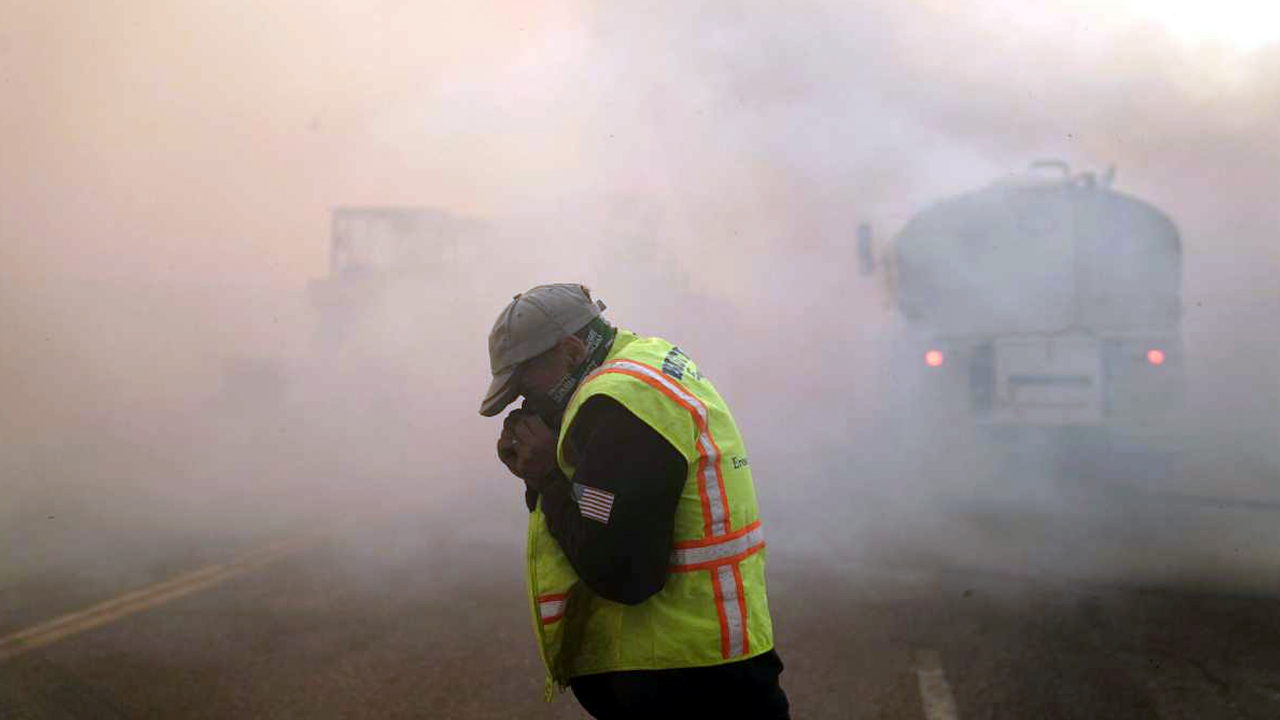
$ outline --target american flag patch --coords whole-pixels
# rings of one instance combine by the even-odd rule
[[[576,483],[573,486],[575,496],[582,516],[604,524],[609,523],[614,498],[614,494],[606,491]]]

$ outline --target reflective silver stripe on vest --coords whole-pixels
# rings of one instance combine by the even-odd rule
[[[558,596],[552,599],[542,600],[538,602],[540,618],[545,623],[553,621],[563,615],[566,599],[564,596]]]
[[[724,615],[728,632],[728,646],[727,657],[737,657],[745,654],[745,624],[738,601],[738,593],[734,573],[734,568],[730,565],[719,566],[715,571],[715,580],[719,585],[721,599],[720,610]]]
[[[700,566],[744,555],[749,551],[764,546],[763,528],[758,525],[745,534],[725,541],[699,547],[677,548],[671,554],[671,570],[676,571],[693,566]]]
[[[659,383],[694,411],[698,416],[695,422],[698,432],[698,447],[703,459],[699,473],[699,481],[708,500],[712,536],[727,534],[729,528],[724,501],[718,480],[720,456],[710,436],[708,413],[700,399],[658,371],[646,365],[626,360],[616,360],[605,364],[596,372],[607,372],[611,369],[623,369],[640,374]]]

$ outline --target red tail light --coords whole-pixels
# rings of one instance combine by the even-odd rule
[[[1149,364],[1153,366],[1159,366],[1163,365],[1166,359],[1164,351],[1157,349],[1149,349],[1146,355],[1146,358]]]
[[[924,359],[927,366],[935,368],[940,367],[945,363],[945,356],[943,352],[939,350],[929,350],[925,355]]]

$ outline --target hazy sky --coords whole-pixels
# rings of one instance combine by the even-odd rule
[[[653,198],[667,211],[662,243],[679,249],[686,265],[706,268],[705,285],[724,294],[797,248],[819,250],[859,219],[872,220],[884,236],[929,199],[971,188],[1042,156],[1061,156],[1082,169],[1119,165],[1119,186],[1154,201],[1180,221],[1195,268],[1187,282],[1251,298],[1280,267],[1274,195],[1280,176],[1280,46],[1258,28],[1277,28],[1239,3],[1217,2],[1208,16],[1193,3],[1041,3],[1035,10],[1017,2],[645,4],[560,3],[549,9],[516,2],[144,2],[43,3],[0,0],[0,315],[8,333],[3,382],[37,403],[46,388],[144,387],[163,397],[218,354],[296,354],[305,337],[302,287],[326,270],[329,208],[338,204],[430,205],[481,217],[502,217],[579,198],[624,194]],[[543,244],[538,259],[555,268],[553,254],[573,249]]]
[[[792,6],[785,12],[769,4],[631,6],[564,3],[546,11],[519,4],[186,2],[4,3],[0,50],[5,158],[0,187],[6,246],[57,248],[57,269],[97,274],[166,264],[215,276],[277,272],[300,278],[322,273],[328,205],[423,203],[484,213],[500,212],[515,194],[547,195],[599,188],[684,190],[686,167],[710,166],[697,180],[744,183],[715,173],[825,175],[834,180],[864,177],[900,167],[906,175],[939,175],[937,162],[983,159],[993,167],[1028,153],[1066,153],[1087,164],[1124,156],[1123,174],[1156,185],[1161,171],[1195,159],[1187,143],[1264,130],[1276,116],[1276,50],[1239,50],[1222,38],[1256,45],[1255,23],[1232,22],[1231,3],[1214,3],[1223,21],[1200,21],[1204,37],[1188,36],[1191,10],[1141,1],[1129,12],[1101,2],[1073,12],[1025,9],[1019,2],[887,4],[850,9],[841,4]],[[910,149],[914,156],[863,163],[873,147],[890,156]]]

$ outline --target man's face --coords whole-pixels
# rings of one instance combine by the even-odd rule
[[[517,377],[517,392],[526,399],[525,408],[534,412],[550,427],[557,427],[563,414],[566,392],[571,392],[573,388],[562,387],[562,383],[570,380],[572,371],[586,358],[585,344],[573,335],[561,340],[559,344],[543,354],[524,363],[519,367]],[[552,398],[552,392],[559,390],[559,398]]]
[[[562,345],[558,345],[550,350],[522,364],[519,368],[517,386],[520,395],[534,402],[545,401],[551,391],[573,368],[569,357]]]

